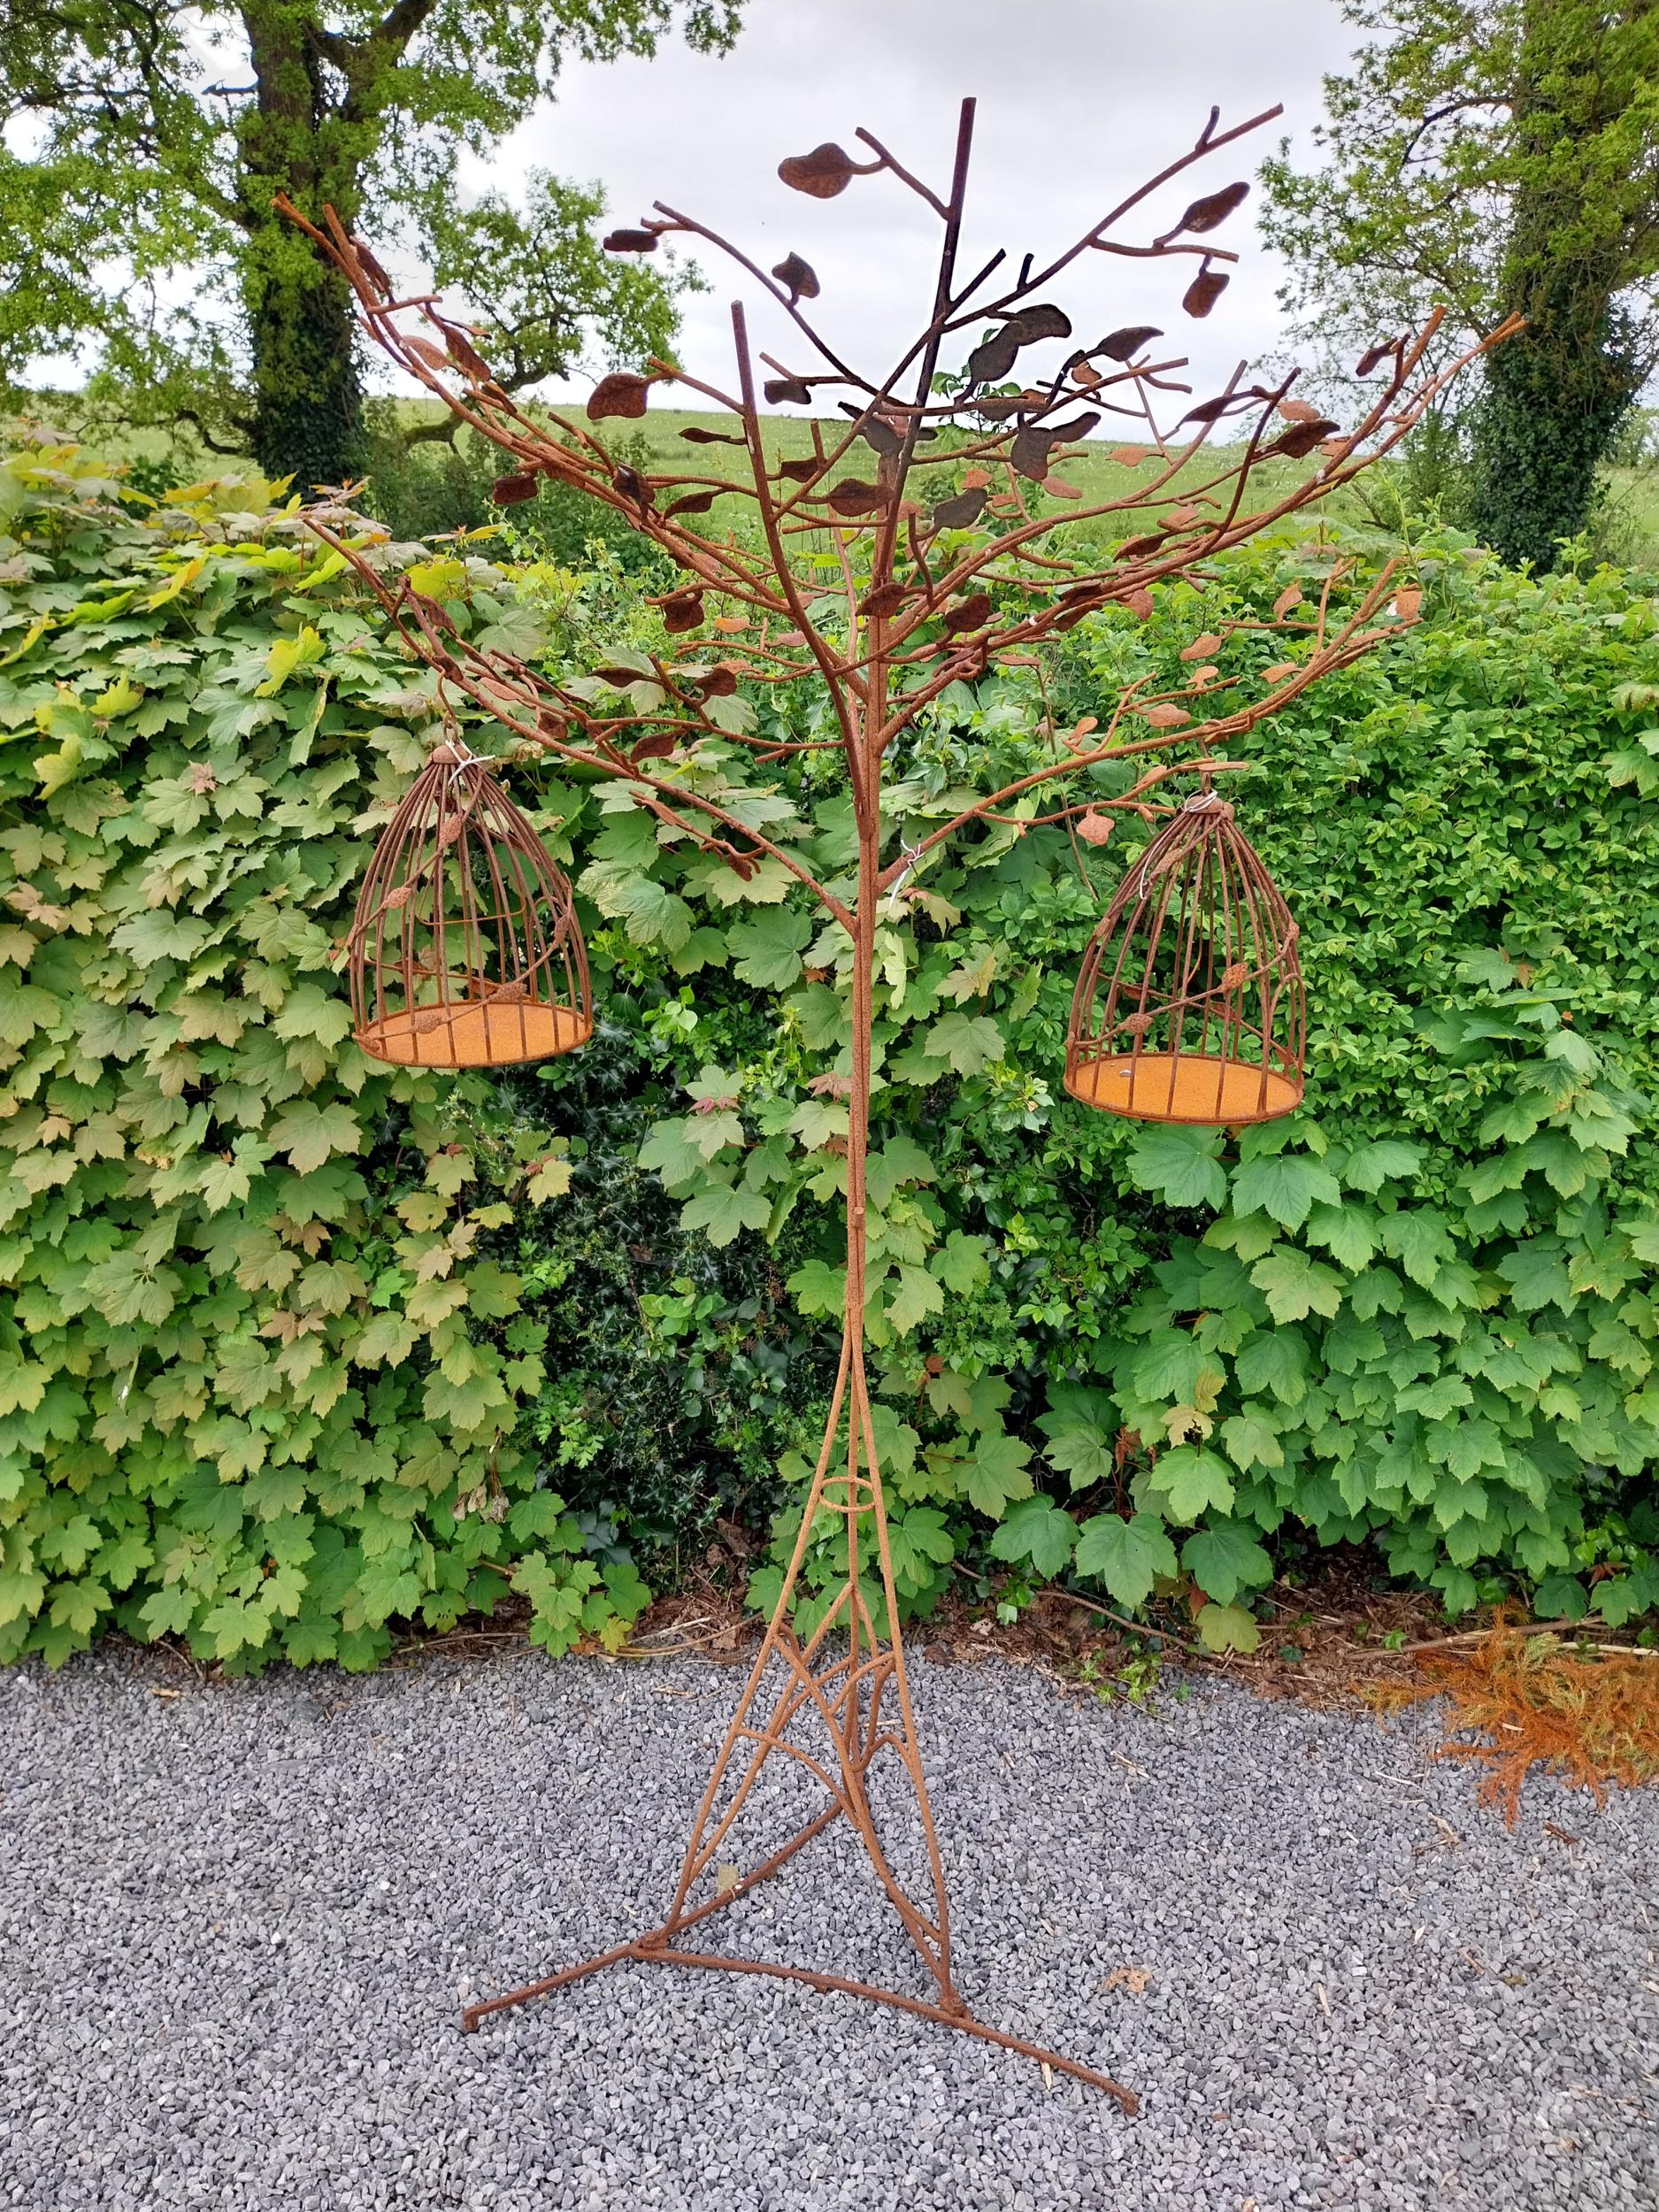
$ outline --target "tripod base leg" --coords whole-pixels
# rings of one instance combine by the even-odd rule
[[[620,1945],[510,1993],[462,2008],[462,2030],[472,2033],[482,2018],[558,1989],[625,1960],[684,1968],[726,1971],[802,1982],[821,1993],[837,1991],[921,2016],[976,2037],[1077,2079],[1113,2097],[1128,2116],[1137,2114],[1140,2103],[1134,2093],[1108,2077],[1064,2055],[981,2024],[964,2008],[954,2009],[876,1985],[811,1969],[667,1948],[665,1930]]]

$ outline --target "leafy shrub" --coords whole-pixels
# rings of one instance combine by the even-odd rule
[[[0,929],[0,1272],[16,1302],[0,1319],[0,1657],[38,1649],[57,1661],[111,1621],[140,1637],[180,1632],[198,1653],[244,1667],[273,1655],[368,1665],[389,1648],[394,1619],[444,1626],[513,1587],[532,1600],[534,1635],[555,1651],[588,1632],[617,1640],[646,1595],[627,1558],[568,1512],[517,1436],[522,1408],[541,1389],[547,1329],[498,1252],[518,1202],[556,1198],[570,1174],[562,1141],[513,1115],[488,1083],[394,1073],[357,1052],[333,960],[373,821],[428,746],[434,703],[338,583],[338,570],[259,482],[196,487],[148,513],[71,449],[19,455],[0,470],[0,847],[8,921]]]
[[[376,818],[426,742],[433,702],[364,606],[257,487],[199,488],[148,516],[71,453],[12,465],[0,637],[7,925],[0,1021],[18,1111],[0,1125],[0,1274],[19,1291],[0,1418],[0,1652],[71,1650],[109,1620],[248,1665],[275,1651],[371,1663],[404,1616],[440,1624],[514,1582],[550,1646],[621,1629],[644,1595],[619,1537],[666,1572],[717,1515],[778,1511],[780,1553],[827,1392],[840,1303],[844,949],[766,872],[741,889],[615,793],[542,779],[540,814],[582,892],[603,1026],[590,1053],[500,1081],[392,1074],[355,1052],[331,961]],[[1447,539],[1424,555],[1429,624],[1250,741],[1263,771],[1234,795],[1301,921],[1315,1018],[1307,1110],[1245,1137],[1133,1127],[1075,1106],[1058,1084],[1071,984],[1102,890],[1139,845],[1125,828],[1104,856],[1010,818],[908,877],[879,934],[870,1325],[901,1602],[926,1612],[961,1564],[1077,1578],[1129,1608],[1190,1579],[1207,1640],[1248,1644],[1250,1593],[1301,1549],[1364,1537],[1456,1609],[1521,1582],[1547,1610],[1624,1620],[1657,1601],[1655,1081],[1659,649],[1640,580],[1506,577]],[[1210,608],[1265,611],[1291,580],[1318,589],[1333,557],[1324,538],[1235,555],[1203,600],[1180,587],[1145,622],[1110,614],[1079,626],[1048,684],[1007,673],[947,694],[902,764],[893,833],[912,843],[985,766],[1017,767],[1130,673],[1171,660]],[[566,666],[625,662],[661,633],[615,562],[518,576],[457,552],[421,572],[457,622]],[[766,772],[755,803],[803,823],[823,870],[846,865],[847,817],[834,756],[806,751]],[[806,689],[730,704],[780,738],[824,734]],[[805,1621],[846,1561],[840,1517],[812,1533]]]

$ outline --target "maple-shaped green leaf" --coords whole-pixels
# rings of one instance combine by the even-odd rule
[[[889,1532],[892,1560],[896,1577],[919,1589],[933,1582],[932,1569],[950,1563],[956,1549],[944,1515],[935,1507],[916,1506],[893,1519]]]
[[[780,906],[759,912],[752,918],[733,924],[727,932],[728,943],[735,958],[734,972],[739,979],[767,991],[787,989],[801,977],[803,963],[801,956],[814,933],[810,918],[795,909]]]
[[[1157,1578],[1173,1578],[1178,1571],[1177,1554],[1163,1522],[1156,1514],[1141,1511],[1126,1520],[1112,1513],[1096,1516],[1085,1522],[1079,1530],[1073,1564],[1078,1573],[1101,1582],[1116,1601],[1133,1610],[1151,1594]]]
[[[1302,1154],[1287,1152],[1246,1161],[1234,1171],[1232,1187],[1234,1210],[1241,1215],[1260,1210],[1286,1229],[1300,1229],[1316,1202],[1335,1203],[1340,1196],[1336,1177],[1318,1161]]]
[[[953,1231],[930,1263],[932,1270],[949,1291],[959,1295],[967,1295],[990,1281],[987,1240],[960,1231]]]
[[[1399,1260],[1407,1276],[1425,1288],[1432,1288],[1441,1267],[1453,1256],[1454,1248],[1446,1218],[1432,1210],[1419,1207],[1382,1215],[1378,1219],[1378,1239],[1384,1250]]]
[[[803,1263],[787,1279],[787,1287],[804,1313],[838,1316],[843,1311],[846,1300],[846,1267],[832,1265],[820,1259],[811,1259]]]
[[[367,1366],[381,1364],[396,1365],[408,1356],[417,1340],[418,1330],[403,1315],[390,1310],[373,1316],[350,1347],[350,1356],[357,1363]]]
[[[1194,1532],[1182,1547],[1181,1563],[1208,1597],[1223,1606],[1229,1606],[1240,1588],[1261,1587],[1272,1579],[1273,1567],[1271,1556],[1246,1529],[1232,1520],[1222,1520]]]
[[[321,1105],[311,1100],[300,1100],[287,1106],[270,1132],[271,1142],[276,1150],[285,1153],[291,1165],[302,1175],[310,1173],[335,1154],[356,1154],[362,1147],[362,1133],[357,1117],[349,1106],[339,1101]]]
[[[888,1136],[879,1148],[871,1151],[867,1164],[867,1187],[872,1201],[884,1210],[899,1187],[909,1183],[928,1184],[935,1179],[936,1171],[932,1159],[914,1138],[901,1130]]]
[[[758,1230],[766,1227],[772,1209],[765,1197],[741,1184],[704,1183],[681,1209],[680,1222],[684,1230],[702,1232],[717,1248],[730,1245],[742,1230]]]
[[[1027,1469],[1032,1448],[999,1426],[984,1431],[973,1440],[972,1453],[959,1465],[964,1491],[976,1509],[994,1518],[1000,1518],[1010,1501],[1028,1496],[1033,1486]]]
[[[1148,1482],[1163,1500],[1169,1518],[1184,1526],[1196,1522],[1205,1511],[1228,1512],[1233,1503],[1234,1490],[1232,1467],[1217,1454],[1197,1445],[1182,1445],[1162,1454],[1153,1468]]]
[[[1046,1496],[1033,1495],[1012,1506],[993,1536],[989,1548],[994,1557],[1009,1562],[1028,1560],[1037,1574],[1048,1578],[1058,1574],[1071,1559],[1079,1532],[1073,1518]]]
[[[709,1155],[704,1152],[702,1141],[708,1121],[715,1117],[661,1119],[651,1125],[636,1157],[640,1167],[657,1172],[672,1192],[694,1182],[703,1175]],[[741,1141],[741,1125],[739,1121],[737,1139],[723,1138],[723,1141]]]
[[[1343,1266],[1356,1272],[1369,1264],[1377,1249],[1376,1220],[1368,1210],[1353,1204],[1320,1203],[1310,1210],[1304,1233],[1308,1241],[1324,1247]]]
[[[1198,1614],[1195,1624],[1199,1639],[1207,1651],[1218,1655],[1232,1651],[1248,1655],[1259,1647],[1260,1635],[1256,1622],[1247,1609],[1239,1605],[1210,1603],[1203,1607]]]
[[[1217,1130],[1153,1124],[1140,1129],[1127,1161],[1128,1176],[1137,1187],[1161,1194],[1170,1205],[1219,1210],[1227,1201],[1227,1177],[1218,1157],[1223,1134]]]
[[[1281,1243],[1251,1269],[1251,1281],[1264,1293],[1272,1318],[1280,1323],[1297,1322],[1313,1312],[1333,1318],[1342,1304],[1342,1279],[1333,1271],[1315,1261],[1299,1248]]]
[[[1406,1179],[1416,1174],[1425,1156],[1424,1147],[1407,1141],[1386,1139],[1358,1145],[1349,1156],[1341,1178],[1350,1188],[1374,1194],[1387,1181]]]
[[[962,1011],[954,1011],[933,1022],[924,1041],[927,1058],[945,1063],[959,1075],[971,1076],[1002,1060],[1006,1050],[1002,1034],[995,1020],[986,1015],[972,1016]]]
[[[1274,1468],[1284,1465],[1284,1454],[1278,1430],[1261,1404],[1253,1402],[1223,1422],[1217,1437],[1232,1463],[1243,1470],[1257,1467]]]
[[[1225,1379],[1216,1355],[1204,1349],[1189,1331],[1168,1328],[1155,1331],[1130,1361],[1129,1374],[1133,1391],[1144,1401],[1195,1404],[1202,1393],[1206,1376],[1213,1377],[1215,1386]]]
[[[840,1099],[809,1096],[795,1108],[787,1125],[788,1133],[797,1137],[803,1148],[816,1150],[836,1139],[845,1140],[849,1133],[849,1118],[848,1102]]]
[[[349,1034],[351,1025],[350,1006],[338,992],[326,992],[312,982],[304,982],[290,990],[272,1020],[271,1026],[274,1034],[286,1039],[310,1039],[327,1048],[337,1044]]]
[[[1062,1385],[1049,1386],[1049,1409],[1039,1418],[1037,1425],[1048,1439],[1044,1455],[1052,1466],[1067,1475],[1073,1492],[1110,1479],[1116,1469],[1112,1431],[1117,1409],[1105,1393],[1083,1386]]]
[[[1553,1303],[1563,1311],[1571,1311],[1573,1294],[1564,1257],[1565,1248],[1558,1237],[1532,1238],[1497,1262],[1497,1272],[1511,1285],[1514,1304],[1521,1312],[1532,1312]]]
[[[935,1278],[923,1266],[900,1265],[895,1271],[895,1286],[886,1303],[886,1314],[893,1328],[906,1333],[931,1314],[943,1310],[943,1291]]]

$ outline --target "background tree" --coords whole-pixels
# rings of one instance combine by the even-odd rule
[[[1419,320],[1430,304],[1444,302],[1471,332],[1517,311],[1528,319],[1525,336],[1490,356],[1468,423],[1473,437],[1474,527],[1505,559],[1552,565],[1559,541],[1581,530],[1594,503],[1597,474],[1659,356],[1659,7],[1651,0],[1342,0],[1343,14],[1366,35],[1349,74],[1325,79],[1327,121],[1316,134],[1324,159],[1302,173],[1285,153],[1264,166],[1266,235],[1291,261],[1294,274],[1281,296],[1308,333],[1347,351]]]
[[[344,480],[364,458],[363,396],[346,286],[270,208],[279,189],[311,210],[331,203],[351,222],[372,206],[378,234],[399,240],[489,318],[501,370],[522,388],[575,365],[589,338],[608,358],[660,350],[673,328],[673,295],[684,274],[606,261],[590,234],[602,197],[532,172],[519,208],[492,194],[466,205],[456,176],[462,150],[485,153],[551,91],[563,58],[648,54],[678,25],[696,47],[722,49],[735,33],[738,0],[267,0],[187,6],[182,0],[0,0],[0,380],[16,380],[42,357],[94,348],[94,390],[115,400],[129,420],[189,423],[214,451],[251,451],[265,470],[310,484]]]

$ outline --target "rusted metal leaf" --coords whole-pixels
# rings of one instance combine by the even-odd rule
[[[954,634],[980,628],[990,621],[993,611],[992,601],[987,592],[978,591],[942,612],[942,626],[948,634]]]
[[[1170,534],[1164,530],[1158,530],[1132,537],[1118,549],[1118,558],[1134,557],[1141,554],[1156,550],[1164,543]]]
[[[1121,595],[1119,603],[1142,620],[1151,618],[1155,611],[1155,603],[1149,592],[1143,587],[1138,587]]]
[[[679,515],[707,512],[712,508],[717,494],[710,489],[684,495],[673,501],[663,511],[665,517]]]
[[[1362,377],[1370,375],[1391,355],[1395,352],[1399,341],[1376,342],[1362,356],[1356,365],[1355,373]]]
[[[1102,846],[1110,841],[1116,826],[1110,817],[1091,807],[1077,821],[1076,827],[1079,837],[1092,847]]]
[[[359,267],[384,297],[391,296],[393,290],[390,278],[367,245],[360,239],[353,236],[350,242]]]
[[[1317,417],[1312,421],[1294,424],[1272,442],[1265,450],[1294,458],[1304,457],[1317,447],[1340,426],[1326,418]]]
[[[653,491],[644,477],[630,466],[619,465],[614,469],[612,480],[615,488],[626,499],[643,509],[652,505],[654,499]]]
[[[1071,335],[1072,326],[1070,319],[1058,306],[1051,303],[1038,303],[1021,309],[1010,319],[1006,327],[1018,329],[1018,342],[1022,347],[1047,338],[1064,338]]]
[[[770,405],[787,402],[798,404],[810,404],[811,400],[810,389],[804,381],[795,378],[781,377],[767,380],[763,387],[764,396]]]
[[[737,674],[727,663],[717,663],[698,679],[698,687],[705,699],[732,695],[737,688]]]
[[[1393,602],[1393,611],[1403,622],[1414,622],[1419,615],[1423,596],[1422,589],[1416,587],[1406,587],[1396,593]]]
[[[1127,468],[1139,467],[1150,455],[1152,449],[1127,446],[1118,446],[1109,451],[1107,457],[1114,465]]]
[[[1290,397],[1279,402],[1278,411],[1285,420],[1294,423],[1309,423],[1321,419],[1321,411],[1310,403],[1304,400]]]
[[[984,488],[973,488],[963,491],[940,503],[932,509],[931,520],[936,528],[964,528],[972,526],[984,511],[987,502],[987,495]]]
[[[1207,632],[1181,649],[1179,657],[1182,661],[1188,662],[1206,659],[1220,649],[1224,641],[1220,634]]]
[[[1249,184],[1240,180],[1195,200],[1187,208],[1178,224],[1165,235],[1171,237],[1185,233],[1207,233],[1216,228],[1240,206],[1248,194]]]
[[[671,634],[681,634],[700,627],[705,619],[705,605],[702,591],[687,590],[669,595],[661,603],[664,626]]]
[[[478,352],[465,333],[449,324],[441,324],[450,359],[470,377],[481,381],[488,381],[491,373],[488,364]]]
[[[1102,374],[1084,360],[1079,360],[1071,365],[1070,373],[1072,382],[1086,389],[1092,389],[1105,381]]]
[[[686,442],[699,444],[719,444],[743,446],[748,441],[740,434],[725,434],[695,426],[682,428],[679,434]]]
[[[1114,331],[1100,342],[1093,350],[1117,361],[1127,361],[1153,340],[1164,334],[1158,327],[1148,326],[1133,326]]]
[[[506,506],[524,503],[534,499],[539,489],[536,476],[526,472],[513,472],[497,479],[492,488],[492,498],[497,505]]]
[[[879,488],[858,479],[847,479],[837,484],[826,496],[826,503],[839,515],[855,517],[879,511],[887,503],[887,495]]]
[[[641,227],[621,227],[610,232],[603,239],[603,248],[606,252],[642,254],[655,252],[657,243],[657,234],[651,229]]]
[[[453,365],[446,351],[419,333],[400,333],[405,349],[434,371],[447,374]]]
[[[858,602],[858,613],[869,618],[882,618],[895,613],[912,595],[910,588],[898,581],[889,581],[872,589]]]
[[[1183,297],[1182,305],[1185,311],[1194,319],[1203,319],[1209,315],[1230,281],[1226,273],[1205,268],[1194,277]]]
[[[1273,603],[1272,612],[1275,619],[1281,619],[1294,608],[1302,603],[1304,595],[1301,584],[1293,582],[1281,592]]]
[[[967,375],[973,382],[996,382],[1011,373],[1021,342],[1008,325],[984,340],[970,355],[964,368]]]
[[[859,169],[840,144],[827,141],[803,156],[787,157],[779,165],[777,175],[789,188],[818,199],[827,199],[839,196]]]
[[[1191,718],[1188,712],[1171,703],[1165,702],[1153,704],[1139,710],[1144,719],[1153,726],[1162,728],[1175,727],[1189,722]]]
[[[1050,475],[1043,480],[1042,488],[1051,496],[1067,500],[1077,500],[1083,496],[1082,488],[1056,476]]]
[[[650,380],[634,373],[618,371],[603,376],[588,399],[586,414],[591,421],[616,418],[636,419],[645,417]]]
[[[810,265],[798,254],[790,251],[780,263],[773,266],[772,273],[788,291],[792,306],[803,298],[814,299],[819,296],[819,280]]]
[[[775,473],[779,476],[798,483],[809,483],[822,472],[826,463],[816,457],[780,460]]]
[[[648,735],[631,749],[629,758],[636,764],[669,756],[675,750],[678,741],[675,735],[669,732],[657,732]]]

